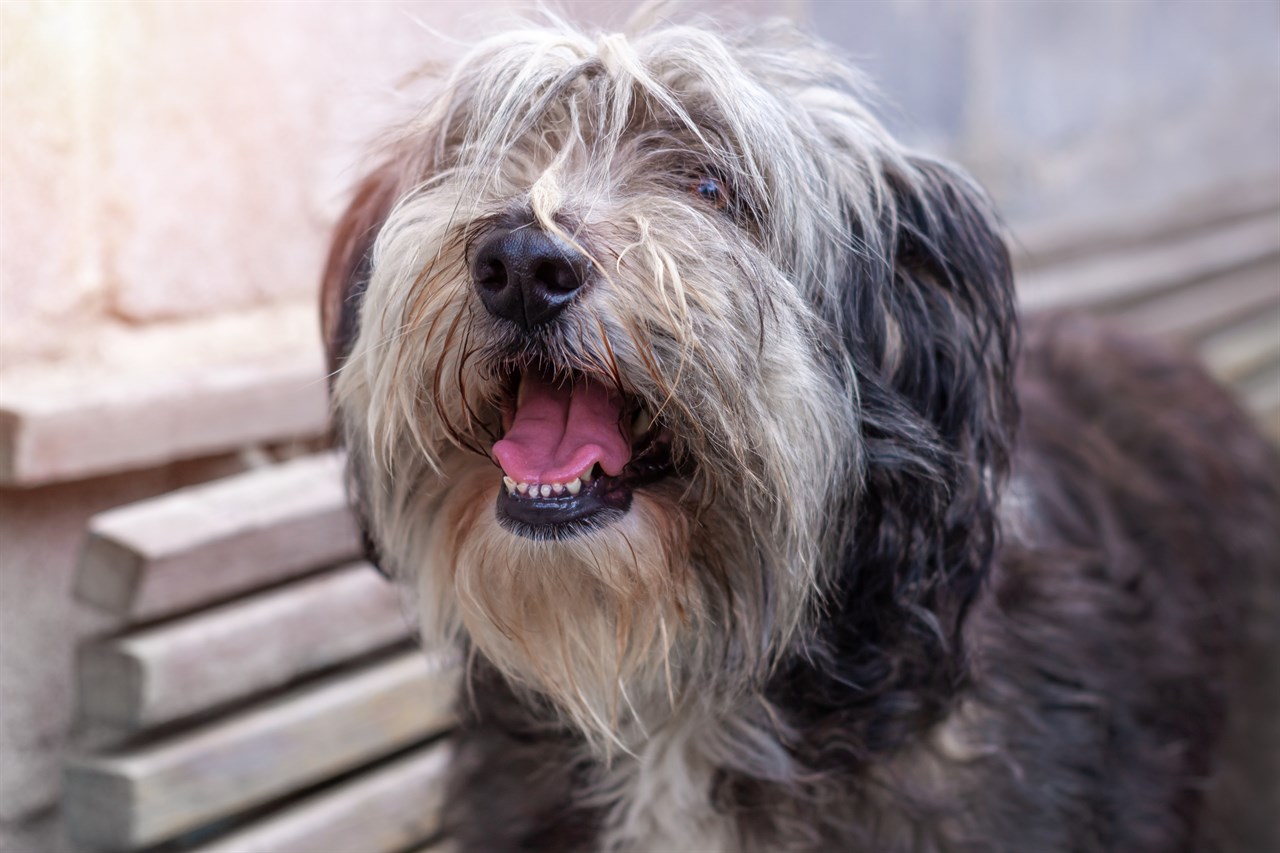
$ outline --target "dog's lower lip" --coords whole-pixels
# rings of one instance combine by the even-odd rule
[[[499,489],[495,510],[500,523],[513,533],[535,539],[565,538],[602,525],[629,511],[633,492],[617,478],[599,477],[584,484],[576,495],[566,493],[556,496],[544,497]]]
[[[597,466],[592,477],[583,482],[577,494],[565,492],[544,497],[531,486],[524,492],[507,488],[505,483],[499,487],[495,510],[499,523],[510,532],[532,539],[566,539],[603,526],[623,516],[629,511],[636,489],[661,480],[673,471],[670,450],[670,436],[664,431],[655,430],[624,471],[617,476],[603,475]]]

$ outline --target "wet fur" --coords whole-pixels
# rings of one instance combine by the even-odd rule
[[[1067,317],[1038,320],[1019,331],[1008,254],[984,194],[954,169],[902,149],[872,118],[858,76],[820,46],[781,26],[731,36],[684,25],[599,37],[555,23],[499,35],[477,46],[442,83],[439,97],[389,139],[381,164],[361,186],[336,235],[322,296],[337,426],[348,449],[353,498],[375,559],[416,600],[424,643],[463,652],[470,672],[445,817],[464,850],[1118,850],[1258,849],[1277,803],[1276,730],[1275,560],[1280,553],[1280,462],[1228,397],[1183,357]],[[595,375],[648,402],[675,434],[678,476],[640,492],[628,516],[576,540],[535,542],[508,534],[494,520],[500,365],[513,357]],[[519,335],[479,307],[466,266],[477,239],[512,218],[574,243],[596,268],[579,301],[550,328]],[[706,205],[688,186],[710,175],[731,191],[724,209]]]

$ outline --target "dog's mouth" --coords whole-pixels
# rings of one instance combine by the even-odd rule
[[[504,474],[496,505],[497,520],[509,531],[533,539],[566,538],[594,529],[622,517],[630,508],[635,490],[668,475],[672,469],[671,436],[642,402],[589,375],[550,374],[534,367],[513,371],[509,383],[511,391],[503,411],[504,436],[493,445],[493,455]]]

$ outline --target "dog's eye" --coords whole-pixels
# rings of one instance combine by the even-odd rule
[[[690,191],[719,210],[725,210],[729,203],[729,194],[721,182],[717,178],[704,176],[692,181],[690,185]]]

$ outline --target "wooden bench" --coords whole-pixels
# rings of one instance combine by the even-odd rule
[[[63,809],[68,836],[85,850],[154,850],[208,853],[371,853],[422,850],[435,845],[457,667],[416,651],[390,585],[357,559],[357,535],[344,502],[337,456],[328,454],[268,467],[103,513],[92,521],[75,594],[82,600],[121,619],[121,631],[88,643],[81,649],[78,678],[84,749],[67,763]],[[1079,305],[1114,317],[1135,329],[1170,337],[1198,350],[1215,373],[1231,383],[1280,442],[1280,190],[1219,210],[1209,206],[1184,221],[1158,222],[1143,231],[1094,230],[1027,240],[1019,262],[1024,309],[1031,311]]]
[[[446,733],[451,724],[456,668],[450,661],[428,658],[410,643],[410,631],[390,584],[357,557],[359,540],[341,489],[339,458],[330,453],[276,465],[102,513],[91,524],[75,592],[81,600],[125,619],[125,630],[83,645],[78,662],[78,707],[86,748],[67,762],[62,808],[68,837],[84,850],[137,850],[164,844],[166,849],[212,851],[399,851],[427,844],[436,834],[440,772],[447,759]]]

